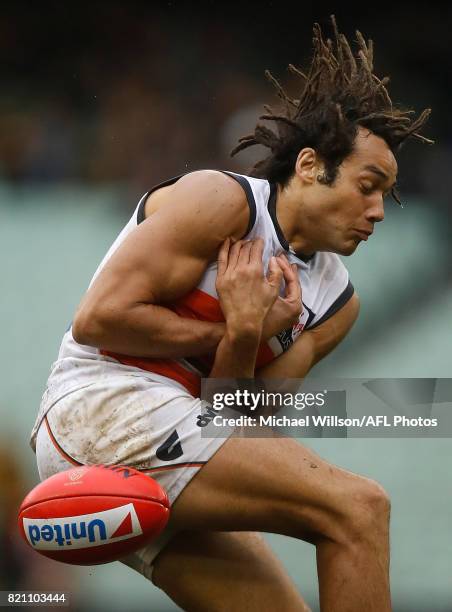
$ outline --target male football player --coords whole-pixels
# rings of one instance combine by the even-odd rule
[[[317,24],[314,28],[314,57],[307,75],[294,68],[302,83],[299,99],[291,99],[271,75],[283,105],[279,110],[268,109],[262,119],[277,125],[276,132],[260,122],[252,134],[243,138],[236,151],[259,142],[269,148],[269,155],[247,175],[209,170],[195,172],[167,181],[147,193],[100,265],[66,335],[52,370],[32,437],[42,479],[71,465],[103,463],[133,465],[161,482],[173,503],[170,524],[162,537],[124,561],[150,579],[186,610],[308,610],[300,594],[257,532],[273,532],[309,541],[316,547],[321,609],[328,612],[390,611],[389,566],[389,500],[380,484],[327,463],[296,440],[281,438],[208,438],[201,435],[200,377],[301,378],[344,338],[358,315],[358,299],[339,255],[351,255],[384,218],[384,195],[394,192],[397,170],[395,152],[408,137],[427,140],[418,134],[429,112],[413,120],[411,112],[393,106],[385,84],[373,74],[373,47],[357,33],[359,50],[356,58],[334,23],[335,41],[325,41]],[[279,296],[281,280],[286,288]]]

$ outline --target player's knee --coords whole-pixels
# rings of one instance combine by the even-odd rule
[[[288,509],[294,530],[293,535],[317,544],[327,539],[342,544],[366,540],[381,540],[387,535],[390,512],[390,501],[388,495],[381,485],[372,480],[358,476],[350,478],[348,474],[339,487],[335,486],[335,491],[326,491],[322,499],[311,503],[300,503],[294,514],[293,510]]]
[[[350,496],[350,502],[346,503],[341,535],[348,541],[357,542],[382,540],[386,538],[389,527],[390,511],[390,499],[387,493],[381,485],[373,480],[365,478],[361,478],[351,487]]]

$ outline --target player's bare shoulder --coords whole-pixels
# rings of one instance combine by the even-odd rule
[[[211,237],[220,242],[230,235],[238,239],[243,237],[249,222],[250,214],[247,198],[242,186],[228,174],[214,170],[200,170],[185,175],[171,185],[165,186],[153,192],[148,198],[146,204],[145,215],[147,220],[159,211],[173,217],[175,223],[183,219],[185,224],[188,215],[191,219],[190,225],[195,225],[209,230]]]
[[[118,320],[128,308],[139,303],[163,303],[177,299],[196,287],[210,262],[216,259],[219,248],[227,237],[242,238],[246,232],[250,216],[248,202],[243,188],[228,176],[216,171],[199,171],[181,177],[157,200],[149,200],[150,210],[146,210],[146,218],[129,233],[112,253],[92,283],[77,312],[73,327],[73,334],[77,334],[81,342],[88,337],[84,331],[93,320]],[[95,342],[90,335],[90,343]]]

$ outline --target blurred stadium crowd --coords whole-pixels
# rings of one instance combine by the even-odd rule
[[[42,181],[126,181],[141,190],[168,176],[204,167],[231,167],[243,171],[248,164],[246,155],[232,163],[227,154],[238,137],[253,127],[264,103],[276,100],[272,86],[265,81],[264,68],[270,68],[289,88],[287,64],[303,65],[309,58],[312,21],[319,20],[328,34],[328,12],[322,9],[322,2],[303,7],[303,16],[293,20],[294,4],[265,2],[256,9],[216,11],[214,2],[199,3],[195,8],[178,2],[156,3],[92,2],[86,12],[77,3],[4,3],[0,17],[0,54],[3,66],[0,99],[0,178],[11,182]],[[410,104],[418,111],[430,105],[434,111],[426,133],[438,141],[434,149],[426,156],[422,147],[412,147],[407,166],[403,167],[402,186],[421,194],[447,195],[444,183],[452,155],[452,123],[445,90],[445,75],[452,73],[452,60],[446,46],[449,30],[447,9],[407,12],[409,6],[404,2],[377,13],[357,8],[349,15],[336,11],[340,27],[349,35],[357,27],[376,41],[376,73],[393,76],[392,99]]]

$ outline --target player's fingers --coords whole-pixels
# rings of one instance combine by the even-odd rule
[[[250,253],[252,248],[253,242],[254,241],[249,240],[248,241],[244,241],[240,250],[237,263],[246,265],[249,264],[250,260]]]
[[[217,269],[217,276],[220,276],[224,274],[227,268],[228,264],[228,260],[230,245],[231,241],[229,237],[222,243],[218,253],[217,264],[218,268]]]
[[[282,254],[281,254],[277,256],[277,258],[278,262],[283,271],[285,277],[286,275],[290,277],[292,276],[292,270],[293,270],[286,257]]]
[[[284,298],[294,300],[301,298],[301,286],[297,270],[296,264],[288,264],[280,263],[283,270],[284,279],[285,283],[285,287]]]
[[[228,264],[228,268],[233,269],[237,266],[238,260],[240,253],[240,251],[244,243],[244,241],[242,240],[238,240],[230,247],[229,251]]]
[[[277,257],[283,261],[284,262],[288,264],[289,264],[289,261],[285,253],[284,252],[280,252]]]
[[[257,238],[252,241],[252,245],[250,255],[250,263],[254,263],[262,265],[263,254],[264,242],[262,238]]]
[[[278,262],[276,257],[271,257],[269,262],[267,274],[267,280],[270,285],[274,288],[276,292],[278,292],[282,282],[283,274],[282,270]]]
[[[282,269],[285,283],[285,297],[288,297],[288,294],[292,295],[296,293],[301,290],[296,264],[291,265],[285,255],[279,254],[277,258],[279,264]]]

